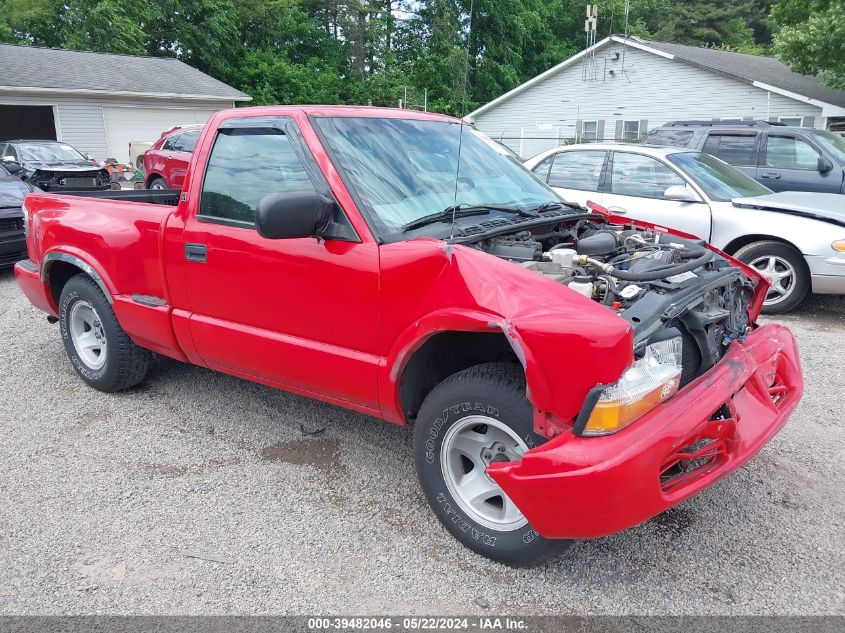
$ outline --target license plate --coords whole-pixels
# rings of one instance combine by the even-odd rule
[[[65,187],[69,188],[82,187],[94,187],[96,184],[96,178],[65,178]]]

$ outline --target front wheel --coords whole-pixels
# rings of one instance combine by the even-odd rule
[[[493,363],[475,366],[451,376],[436,387],[423,402],[415,426],[415,458],[418,478],[429,503],[437,517],[455,538],[468,548],[489,558],[512,566],[523,567],[535,565],[562,552],[571,545],[571,541],[548,540],[538,534],[516,506],[485,471],[490,463],[500,461],[518,461],[526,451],[546,441],[533,432],[533,410],[525,395],[525,383],[521,368],[513,364]]]
[[[758,241],[742,247],[734,254],[735,258],[752,267],[771,283],[762,308],[763,314],[777,314],[787,312],[797,307],[806,295],[810,286],[810,273],[803,255],[791,246],[777,241]]]

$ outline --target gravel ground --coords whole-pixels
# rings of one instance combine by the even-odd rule
[[[56,328],[24,300],[8,271],[0,274],[0,359],[0,614],[311,614],[315,613],[586,614],[845,614],[842,572],[845,567],[845,433],[841,415],[845,380],[845,298],[813,298],[794,315],[782,318],[798,334],[807,382],[805,398],[787,426],[747,467],[697,497],[643,525],[616,536],[577,544],[565,558],[531,570],[513,570],[473,555],[448,536],[429,511],[414,476],[410,433],[370,418],[170,360],[158,360],[145,384],[127,394],[105,395],[85,387],[67,361]],[[300,428],[327,427],[321,437],[304,437]]]

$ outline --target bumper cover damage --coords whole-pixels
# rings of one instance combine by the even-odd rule
[[[591,538],[604,536],[635,526],[699,492],[745,464],[781,429],[802,395],[803,384],[797,347],[790,330],[772,323],[756,329],[744,342],[734,341],[721,362],[626,429],[605,437],[578,437],[568,432],[525,454],[521,461],[491,465],[487,472],[498,483],[542,536],[549,538]]]

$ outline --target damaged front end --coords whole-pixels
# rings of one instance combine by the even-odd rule
[[[475,247],[545,276],[606,307],[628,323],[633,331],[633,362],[615,383],[598,384],[585,395],[583,407],[573,423],[574,435],[604,435],[622,430],[715,365],[724,356],[733,341],[743,341],[753,329],[754,302],[761,279],[746,272],[725,255],[710,249],[704,242],[633,225],[617,225],[600,215],[592,215],[535,231],[527,230],[476,241]]]

